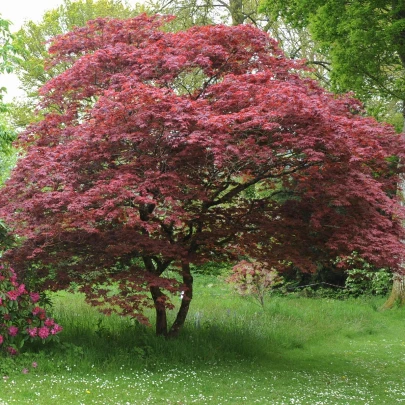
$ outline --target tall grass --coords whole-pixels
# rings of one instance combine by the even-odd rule
[[[271,298],[264,309],[251,300],[235,296],[219,279],[212,277],[197,277],[196,292],[186,327],[177,340],[167,340],[155,336],[152,330],[129,319],[116,316],[105,317],[84,303],[83,295],[60,293],[53,296],[55,318],[64,326],[61,342],[50,347],[34,346],[14,361],[4,359],[0,369],[9,377],[0,382],[0,404],[22,403],[51,404],[61,400],[66,404],[193,404],[242,404],[265,403],[277,405],[288,404],[394,404],[405,400],[405,326],[403,309],[381,312],[377,310],[383,301],[377,298],[338,300],[308,298],[293,296]],[[34,369],[31,362],[35,362],[39,365]]]

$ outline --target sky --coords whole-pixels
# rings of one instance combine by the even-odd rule
[[[0,2],[0,13],[2,17],[13,22],[13,26],[10,28],[14,31],[18,29],[25,21],[30,20],[39,21],[44,13],[46,11],[57,7],[63,3],[63,0],[4,0]]]

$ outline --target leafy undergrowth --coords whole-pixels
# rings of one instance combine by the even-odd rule
[[[272,297],[264,311],[252,301],[232,295],[228,288],[214,278],[198,277],[196,296],[186,329],[178,340],[167,341],[155,337],[152,330],[119,317],[104,317],[84,304],[82,296],[60,293],[54,297],[54,315],[64,327],[60,344],[44,348],[40,346],[32,347],[17,359],[2,359],[0,370],[5,377],[0,382],[0,404],[54,404],[62,401],[66,404],[269,404],[278,405],[297,404],[320,405],[393,404],[405,402],[405,336],[404,309],[381,312],[377,310],[384,300],[378,299],[352,299],[343,301],[294,297]]]

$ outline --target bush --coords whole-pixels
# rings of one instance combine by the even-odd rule
[[[232,285],[237,293],[243,296],[252,296],[259,302],[262,307],[264,307],[264,299],[267,294],[273,290],[275,286],[282,284],[283,280],[273,268],[269,268],[267,262],[250,261],[243,260],[232,268],[232,274],[225,280]]]
[[[347,276],[345,283],[346,290],[348,294],[353,296],[368,295],[386,295],[392,286],[392,273],[388,270],[384,268],[379,269],[369,263],[362,258],[354,251],[351,255],[343,259],[339,258],[336,260],[336,264],[347,268],[346,272]]]
[[[18,353],[27,341],[31,342],[38,341],[47,342],[58,339],[58,335],[62,328],[51,318],[47,317],[46,310],[41,305],[46,303],[44,298],[39,293],[27,291],[24,284],[18,284],[16,274],[13,269],[4,266],[0,266],[0,350],[9,354],[14,355]]]
[[[348,276],[345,283],[348,293],[355,296],[366,295],[386,295],[391,287],[392,285],[392,274],[388,271],[384,269],[380,269],[376,271],[371,272],[365,269],[352,269],[347,271]]]

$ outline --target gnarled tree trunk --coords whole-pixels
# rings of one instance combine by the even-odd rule
[[[174,322],[169,331],[168,328],[167,316],[166,309],[166,301],[168,297],[163,293],[159,287],[155,286],[150,286],[150,291],[153,299],[156,316],[156,336],[163,336],[169,338],[173,338],[177,337],[186,320],[193,294],[193,278],[191,274],[189,262],[182,262],[182,276],[185,289],[182,298],[181,304]]]
[[[168,330],[167,326],[166,305],[165,306],[166,296],[162,292],[159,287],[154,286],[149,288],[153,299],[156,315],[156,336],[167,336]]]
[[[190,271],[190,266],[188,262],[184,262],[186,263],[182,263],[182,275],[185,288],[184,293],[182,297],[181,305],[179,309],[175,320],[167,336],[171,338],[173,337],[177,337],[181,329],[184,325],[189,309],[193,294],[193,278]]]
[[[405,305],[405,274],[401,274],[395,273],[393,279],[393,285],[391,293],[389,297],[382,307],[384,309],[389,309],[396,305]]]

